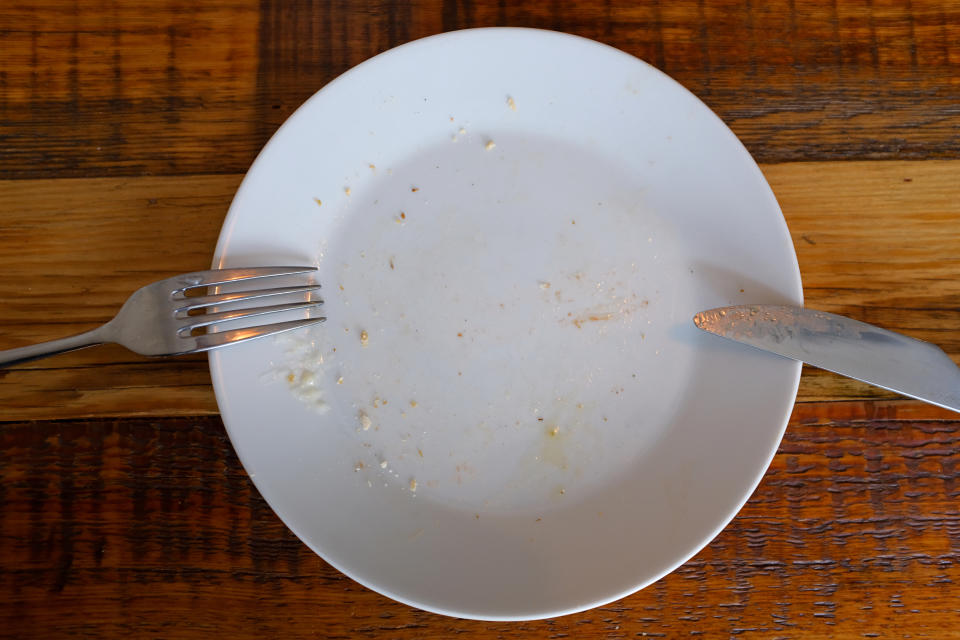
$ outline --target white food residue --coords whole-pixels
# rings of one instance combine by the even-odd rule
[[[273,379],[282,379],[295,397],[322,414],[329,410],[323,387],[323,357],[319,343],[307,336],[290,333],[278,339],[286,352],[287,360],[285,366],[272,372]]]
[[[361,428],[365,431],[369,430],[372,425],[372,422],[368,415],[364,411],[360,411],[358,415]]]

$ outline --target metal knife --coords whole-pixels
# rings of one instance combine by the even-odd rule
[[[856,379],[960,413],[960,368],[936,345],[839,315],[788,305],[743,305],[711,309],[697,313],[693,320],[697,327],[707,332]]]

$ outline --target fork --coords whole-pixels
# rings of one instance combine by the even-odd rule
[[[326,317],[315,317],[212,332],[207,331],[226,322],[286,311],[311,310],[324,303],[321,299],[309,299],[309,293],[321,289],[319,284],[298,285],[210,294],[205,288],[282,276],[306,274],[316,271],[316,267],[253,267],[202,271],[182,274],[142,287],[131,295],[114,318],[96,329],[60,339],[8,350],[0,350],[0,368],[103,343],[117,343],[138,354],[150,356],[181,355],[209,350],[252,339],[276,334],[324,321]],[[263,298],[295,294],[308,297],[303,301],[222,311],[218,307]]]

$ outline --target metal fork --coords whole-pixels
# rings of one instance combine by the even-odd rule
[[[0,349],[0,367],[11,365],[104,343],[118,343],[141,355],[156,356],[179,355],[203,351],[299,328],[324,321],[326,317],[316,317],[213,332],[206,331],[224,322],[249,318],[278,312],[313,309],[324,302],[319,299],[309,300],[309,293],[320,288],[320,284],[313,284],[255,289],[247,291],[208,294],[203,288],[274,277],[307,274],[317,270],[313,267],[258,267],[202,271],[178,275],[143,287],[131,295],[114,318],[98,328],[69,337],[4,351]],[[256,299],[294,294],[308,297],[305,301],[222,311],[218,309],[223,305],[232,305]],[[206,309],[212,312],[196,314]]]

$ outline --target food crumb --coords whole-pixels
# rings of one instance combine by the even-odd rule
[[[395,270],[395,266],[394,259],[395,258],[391,257],[389,259],[389,266],[391,270]]]
[[[419,447],[417,450],[419,457],[424,458],[422,450]]]
[[[339,385],[343,383],[343,377],[341,376],[337,379],[336,383]]]
[[[475,519],[479,520],[480,517],[479,514],[475,514]]]
[[[344,188],[344,193],[348,196],[350,196],[352,192],[351,188],[348,186]]]
[[[572,219],[571,222],[572,225],[575,225],[576,224],[575,220]]]
[[[342,291],[344,291],[344,287],[341,283],[341,285],[339,285],[339,289]]]
[[[463,333],[458,331],[457,336],[462,338],[463,337]]]
[[[513,97],[509,96],[507,98],[507,104],[509,108],[513,111],[517,111],[517,108],[516,103]]]
[[[536,419],[540,422],[543,422],[544,420],[544,418],[543,417],[539,417]]]
[[[417,192],[419,191],[419,187],[413,186],[411,188],[411,192]]]
[[[535,522],[541,522],[543,518],[539,517],[537,518],[536,518]]]
[[[539,283],[540,288],[543,289],[548,289],[551,287],[551,283],[543,281]]]
[[[293,383],[295,379],[295,374],[291,372],[286,377],[286,378],[289,383]]]
[[[380,462],[380,467],[384,469],[386,469],[388,465],[388,461],[384,460]]]
[[[559,427],[557,426],[553,426],[552,428],[548,430],[548,434],[551,436],[557,436],[559,431]]]
[[[365,330],[361,330],[360,337],[360,341],[362,346],[364,347],[368,346],[369,342],[369,333]]]
[[[411,492],[415,492],[417,488],[417,483],[416,479],[412,478],[411,478],[409,483],[409,487]]]
[[[579,403],[576,405],[578,409],[583,409],[584,407],[583,403]]]
[[[368,415],[365,412],[361,411],[359,413],[359,419],[362,429],[365,431],[369,430],[372,424],[372,422]]]
[[[406,218],[405,212],[401,211],[400,214],[400,216],[401,220],[405,220]],[[416,190],[415,188],[414,190]]]
[[[363,461],[359,461],[355,464],[354,468],[354,472],[358,472],[362,470],[364,467]]]
[[[559,491],[560,494],[563,495],[565,494],[565,489],[563,488],[562,487]]]
[[[314,197],[313,199],[318,206],[322,206],[322,202],[321,199]]]
[[[375,165],[373,163],[369,163],[368,166],[369,169],[374,170],[376,169]]]
[[[375,396],[372,402],[372,406],[375,408],[379,408],[380,404],[380,398]]]
[[[461,127],[458,131],[458,134],[461,135],[465,135],[467,132],[465,128]]]
[[[489,151],[495,148],[496,144],[493,140],[488,140],[484,146],[485,150]]]
[[[410,406],[415,408],[416,407],[418,406],[418,402],[415,400],[411,400],[410,402]]]

